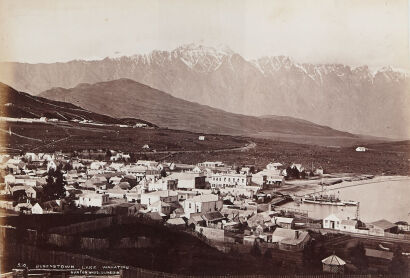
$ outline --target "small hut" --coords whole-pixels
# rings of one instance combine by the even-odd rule
[[[334,273],[344,273],[344,269],[346,262],[334,254],[322,260],[323,268],[323,272]]]

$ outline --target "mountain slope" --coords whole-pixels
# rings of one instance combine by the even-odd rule
[[[55,87],[71,88],[80,83],[93,83],[124,78],[128,78],[169,93],[176,97],[236,113],[248,115],[282,115],[305,119],[326,126],[355,133],[396,138],[410,138],[410,130],[404,127],[410,126],[410,114],[407,109],[410,105],[410,80],[407,74],[387,68],[374,72],[365,66],[353,68],[345,65],[333,64],[318,65],[312,64],[299,64],[286,57],[265,57],[250,61],[228,49],[222,49],[193,45],[186,45],[171,51],[154,51],[147,55],[139,55],[117,58],[108,58],[97,61],[73,61],[65,63],[41,64],[7,63],[0,64],[0,78],[17,88],[36,93]]]
[[[176,98],[168,94],[129,79],[121,79],[112,81],[102,82],[94,84],[82,84],[70,89],[56,88],[43,92],[41,96],[55,100],[63,101],[72,103],[99,114],[103,112],[114,117],[135,117],[142,118],[161,127],[167,127],[171,129],[180,129],[205,133],[214,133],[236,135],[247,135],[256,136],[260,133],[276,133],[289,135],[342,137],[355,138],[357,136],[305,121],[284,117],[269,116],[265,117],[246,116],[232,113]]]
[[[61,120],[73,120],[75,119],[81,121],[86,120],[100,123],[113,124],[120,124],[130,122],[141,122],[153,126],[151,123],[142,120],[134,119],[118,119],[108,116],[91,112],[70,103],[59,102],[17,91],[5,84],[0,83],[0,117],[19,118],[39,118],[44,117],[49,118],[53,118]]]

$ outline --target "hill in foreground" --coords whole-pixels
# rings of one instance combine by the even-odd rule
[[[318,125],[308,121],[282,116],[263,116],[259,117],[236,114],[174,97],[166,93],[129,79],[120,79],[111,81],[88,84],[81,84],[71,89],[55,88],[42,92],[41,96],[54,100],[69,102],[97,113],[105,113],[116,118],[132,117],[141,118],[162,127],[184,130],[195,132],[250,136],[287,141],[295,141],[300,142],[300,138],[309,137],[308,143],[317,144],[332,145],[331,141],[336,139],[340,141],[345,141],[349,143],[360,141],[361,137],[353,134],[336,130],[329,127]]]

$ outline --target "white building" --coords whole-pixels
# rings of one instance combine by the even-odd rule
[[[169,177],[168,175],[167,179],[172,179],[170,178],[177,180],[177,185],[178,189],[187,189],[204,188],[205,186],[205,181],[206,177],[203,175],[199,173],[181,172],[177,172],[179,173],[172,173]]]
[[[251,182],[251,180],[252,176],[247,174],[227,173],[216,173],[218,174],[213,174],[210,179],[211,188],[216,188],[223,187],[221,188],[229,187],[244,186],[248,186]]]
[[[32,214],[43,214],[43,208],[39,205],[41,204],[37,203],[31,208]]]
[[[204,162],[196,164],[200,167],[209,168],[223,167],[225,166],[223,162],[219,161],[212,162],[208,161],[206,161]]]
[[[198,139],[200,141],[204,141],[205,140],[205,136],[199,136]]]
[[[273,170],[278,171],[278,175],[280,173],[281,169],[284,166],[280,163],[276,162],[273,162],[269,163],[266,167],[267,170]]]
[[[80,195],[78,201],[78,205],[86,207],[100,207],[108,203],[109,201],[109,195],[107,194],[89,193],[85,193]]]
[[[338,230],[340,229],[340,224],[342,220],[340,217],[335,214],[330,214],[330,215],[323,219],[323,224],[322,222],[323,228],[327,229],[331,229]]]
[[[361,146],[357,147],[356,150],[355,148],[356,152],[364,152],[368,150],[366,147],[359,147]]]
[[[176,179],[164,178],[149,183],[148,186],[148,191],[152,191],[169,190],[176,190],[177,188],[178,181]]]
[[[255,183],[262,187],[262,186],[267,185],[273,185],[282,186],[284,183],[284,177],[279,173],[282,172],[277,170],[271,169],[265,169],[253,175],[251,180]]]
[[[223,201],[219,199],[220,198],[216,195],[212,194],[206,194],[202,195],[199,195],[189,199],[183,201],[183,206],[185,214],[187,218],[190,218],[190,214],[195,213],[201,213],[219,211],[222,209],[223,205]]]
[[[166,190],[164,191],[156,191],[148,193],[143,192],[141,195],[141,204],[147,206],[149,206],[161,200],[161,201],[168,202],[174,202],[178,201],[178,193],[175,191]]]

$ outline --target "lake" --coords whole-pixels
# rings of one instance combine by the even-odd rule
[[[328,192],[337,196],[342,200],[352,200],[360,202],[359,209],[359,219],[365,222],[370,222],[382,219],[388,220],[392,222],[396,222],[402,220],[410,222],[410,179],[383,181],[379,182],[375,181],[367,181],[372,183],[356,185],[353,183],[346,182],[328,187]],[[309,211],[309,217],[317,219],[322,219],[332,213],[335,213],[345,217],[355,218],[357,207],[353,206],[329,206],[313,204],[308,204],[304,203],[299,206],[294,202],[283,205],[282,207],[291,207]]]

